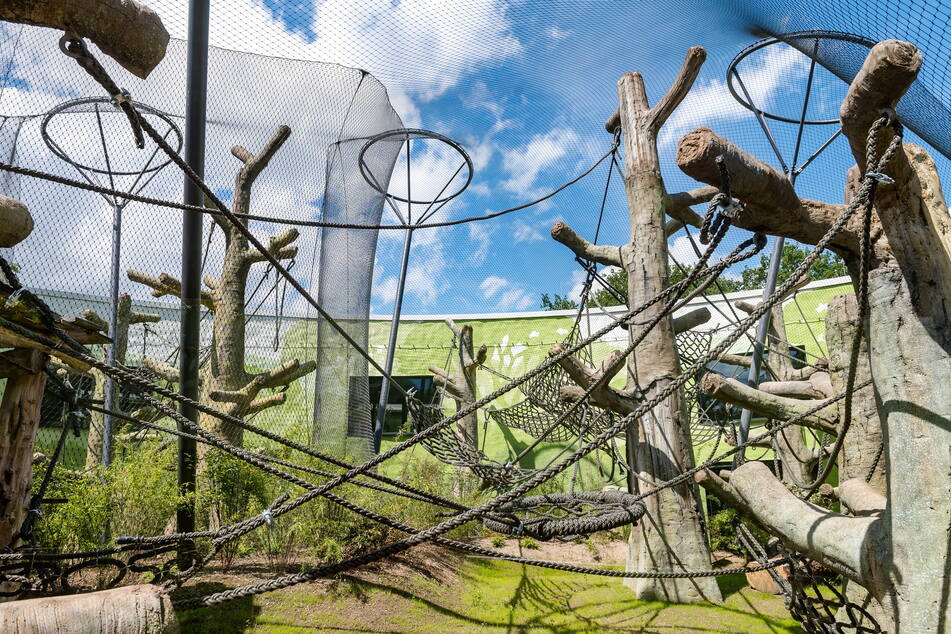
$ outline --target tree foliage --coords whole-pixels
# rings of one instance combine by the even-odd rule
[[[740,291],[761,289],[765,286],[769,267],[769,255],[762,254],[758,264],[742,270],[737,278],[722,276],[705,290],[703,294],[710,295]],[[614,306],[624,303],[616,296],[626,297],[627,287],[627,276],[623,269],[614,269],[602,277],[618,293],[613,293],[605,288],[592,288],[593,298],[590,303],[595,306]],[[808,271],[813,281],[848,275],[847,268],[843,260],[832,251],[824,251]],[[783,283],[808,255],[811,249],[796,244],[785,244],[778,274],[778,283]],[[578,302],[557,294],[551,296],[547,293],[542,295],[541,308],[548,310],[578,309]],[[694,266],[671,264],[668,283],[674,284],[682,280],[692,272]],[[691,289],[696,288],[697,284],[692,284]]]

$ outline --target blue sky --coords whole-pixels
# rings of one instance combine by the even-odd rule
[[[702,45],[709,55],[693,90],[659,137],[664,179],[670,193],[698,186],[678,171],[672,160],[680,136],[699,125],[707,125],[769,163],[778,164],[752,114],[738,105],[726,90],[725,71],[732,57],[758,38],[750,33],[742,2],[691,0],[613,3],[578,0],[472,0],[462,3],[428,0],[369,2],[358,0],[213,0],[211,42],[217,46],[282,57],[334,62],[369,70],[387,89],[391,102],[407,126],[431,129],[460,141],[477,166],[471,188],[439,212],[438,220],[480,215],[519,204],[545,193],[584,170],[611,145],[602,123],[617,105],[615,82],[624,71],[642,71],[652,104],[667,90],[689,46]],[[562,219],[591,240],[608,168],[606,163],[586,179],[542,205],[498,219],[453,228],[416,232],[403,313],[482,313],[538,309],[542,292],[570,294],[577,291],[582,275],[570,252],[547,235],[552,223]],[[754,54],[739,68],[758,105],[772,112],[798,117],[809,60],[781,45]],[[841,138],[801,176],[797,187],[803,196],[840,202],[850,156]],[[382,232],[376,253],[372,313],[391,312],[402,239],[397,232]],[[436,192],[459,164],[453,152],[416,146],[412,184],[417,195]],[[615,174],[609,193],[600,241],[619,244],[629,237],[623,189]],[[810,118],[834,118],[846,85],[819,69],[810,107]],[[258,93],[292,103],[298,90],[311,95],[328,87],[295,83],[293,77],[241,77],[233,83],[259,82]],[[187,16],[182,0],[150,0],[174,37],[184,35]],[[819,125],[804,134],[802,156],[808,156],[835,128]],[[773,123],[772,130],[789,161],[797,126]],[[670,240],[671,253],[685,264],[693,257],[682,234]],[[270,106],[252,101],[246,107],[267,123]],[[748,236],[736,229],[720,249],[724,253]],[[27,90],[22,75],[13,74],[6,87]],[[405,177],[398,165],[392,191],[402,191]],[[875,39],[903,34],[886,30],[866,34]],[[300,299],[289,295],[291,310],[300,309]],[[850,25],[829,23],[816,26],[845,29]],[[388,209],[383,220],[396,222]],[[946,174],[946,160],[936,157]],[[774,13],[776,22],[790,19]]]

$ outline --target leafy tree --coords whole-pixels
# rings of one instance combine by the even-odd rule
[[[819,258],[809,269],[809,274],[814,281],[847,275],[848,271],[844,262],[839,256],[830,251],[824,251]],[[784,282],[809,254],[811,250],[794,244],[785,244],[778,274],[778,283]],[[763,288],[766,283],[767,274],[769,267],[769,255],[762,254],[758,265],[742,271],[741,288],[736,290],[751,290]]]
[[[711,295],[747,290],[757,290],[765,287],[769,264],[769,255],[762,254],[758,265],[741,270],[740,279],[733,279],[722,276],[705,290],[704,294]],[[808,271],[814,281],[847,275],[848,271],[844,262],[839,256],[830,251],[824,251]],[[785,244],[779,270],[778,284],[786,280],[789,276],[809,254],[810,249],[793,244]],[[550,310],[578,309],[577,302],[556,294],[552,296],[542,294],[542,308]],[[627,292],[627,277],[624,269],[615,269],[603,276],[605,281],[623,297]],[[597,285],[593,289],[593,305],[608,306],[619,305],[623,303],[614,293]],[[669,285],[683,280],[693,270],[693,266],[672,264],[669,273]],[[696,288],[697,284],[693,284],[690,288]]]
[[[543,293],[541,299],[541,308],[548,310],[572,310],[578,308],[578,303],[566,296],[562,296],[557,293],[550,297],[548,293]]]

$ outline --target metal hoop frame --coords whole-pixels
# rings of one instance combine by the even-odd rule
[[[445,203],[457,197],[465,191],[473,179],[474,169],[472,160],[460,143],[444,135],[434,132],[420,129],[404,128],[398,128],[381,133],[369,138],[360,151],[358,162],[361,174],[366,182],[375,190],[390,199],[412,205],[430,206]],[[366,152],[375,144],[394,137],[400,137],[406,142],[416,139],[426,139],[439,141],[447,145],[457,152],[464,159],[464,165],[468,170],[467,179],[457,191],[445,196],[440,193],[434,200],[414,200],[409,195],[405,198],[384,191],[377,180],[370,171],[365,159]],[[450,181],[455,178],[455,174]]]
[[[734,81],[738,73],[737,66],[744,60],[758,50],[777,44],[783,43],[787,44],[792,40],[828,40],[843,41],[861,45],[871,48],[876,42],[862,36],[845,32],[816,30],[788,33],[778,37],[766,38],[752,44],[739,53],[731,62],[726,72],[728,88],[734,99],[745,108],[753,112],[759,112],[765,117],[771,120],[788,123],[808,125],[826,125],[839,124],[839,119],[821,120],[802,120],[785,117],[760,110],[753,105],[737,91]]]
[[[120,171],[100,168],[80,163],[67,156],[60,146],[53,140],[48,131],[48,125],[55,116],[62,114],[79,114],[88,112],[83,110],[71,111],[83,106],[114,105],[109,97],[95,97],[75,99],[61,103],[49,110],[43,117],[40,127],[40,132],[44,142],[53,154],[58,158],[79,168],[93,173],[117,176],[134,176],[159,171],[170,163],[171,158],[140,170],[130,171]],[[170,115],[157,109],[136,101],[136,109],[142,114],[148,114],[156,117],[168,125],[170,132],[174,132],[174,139],[170,145],[179,153],[183,146],[183,136],[179,127],[175,124]],[[120,110],[115,111],[121,115]],[[90,109],[89,113],[95,112]]]

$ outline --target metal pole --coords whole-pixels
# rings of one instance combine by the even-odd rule
[[[770,324],[771,311],[767,311],[758,322],[749,374],[746,383],[752,387],[757,387],[765,342],[767,338]],[[766,301],[776,289],[778,273],[782,257],[784,242],[784,238],[778,237],[775,242],[770,261],[766,282],[763,293],[762,301]],[[749,409],[743,409],[741,415],[738,440],[741,444],[748,439],[752,413]],[[742,458],[738,453],[738,457],[742,462]]]
[[[109,320],[109,333],[113,340],[112,344],[108,346],[107,360],[110,366],[115,366],[116,360],[116,335],[118,328],[119,269],[120,265],[121,241],[122,206],[113,202],[113,223],[110,295],[111,302]],[[108,466],[111,462],[112,422],[112,416],[104,413],[103,420],[101,458],[102,464]],[[115,382],[111,377],[107,377],[104,388],[105,409],[110,410],[116,409]]]
[[[738,72],[734,68],[734,73],[748,101],[753,108],[758,122],[771,145],[793,189],[799,172],[796,168],[813,82],[819,39],[815,43],[806,85],[793,158],[791,166],[787,167],[780,151],[773,138],[762,112],[755,106]],[[767,311],[759,320],[754,343],[750,369],[747,379],[747,384],[754,388],[758,386],[763,353],[771,319],[771,311]],[[784,248],[784,238],[779,236],[774,244],[762,298],[763,303],[774,293]],[[752,411],[745,408],[741,413],[738,444],[748,441]],[[734,462],[738,464],[745,460],[745,451],[735,456]]]
[[[183,217],[180,365],[180,394],[196,401],[199,395],[198,379],[200,336],[200,311],[202,228],[202,214],[186,212]],[[210,14],[210,0],[190,0],[187,51],[187,77],[184,150],[186,163],[200,176],[204,175],[204,161],[209,18]],[[176,519],[178,533],[195,531],[195,512],[192,494],[195,490],[197,444],[194,440],[178,438],[178,479],[180,492],[191,500],[178,508]],[[184,203],[203,206],[203,193],[186,176],[184,187]],[[191,421],[198,422],[198,411],[193,407],[182,403],[181,413]]]
[[[395,353],[401,308],[406,280],[408,263],[413,233],[413,228],[408,226],[405,237],[396,296],[394,302],[394,308],[389,336],[385,365],[386,375],[382,377],[381,390],[374,427],[374,453],[379,453],[381,444],[388,397],[389,383],[389,376],[392,372]]]

